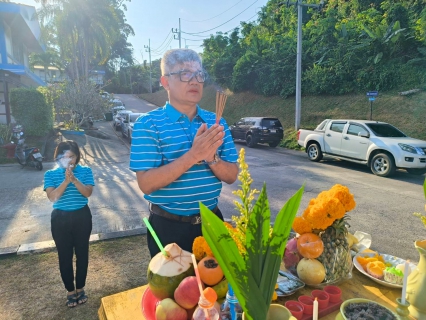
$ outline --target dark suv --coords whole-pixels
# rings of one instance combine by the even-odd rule
[[[270,147],[274,147],[278,146],[284,135],[282,125],[277,118],[263,117],[244,117],[237,122],[230,126],[231,133],[234,140],[245,140],[248,147],[254,147],[258,143],[268,143]]]

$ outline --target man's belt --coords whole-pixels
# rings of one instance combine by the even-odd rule
[[[161,208],[157,205],[155,204],[149,203],[149,209],[151,213],[162,217],[170,220],[187,223],[196,224],[200,224],[201,222],[201,217],[199,213],[194,215],[185,216],[173,214]],[[218,209],[217,205],[212,211],[212,212],[216,213]]]

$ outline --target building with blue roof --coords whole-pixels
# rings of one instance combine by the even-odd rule
[[[0,2],[0,123],[12,123],[12,118],[9,100],[9,93],[12,88],[21,87],[31,87],[46,86],[45,82],[38,76],[29,69],[29,57],[30,53],[41,53],[46,50],[40,40],[41,32],[39,23],[36,15],[36,11],[35,7],[9,2]]]

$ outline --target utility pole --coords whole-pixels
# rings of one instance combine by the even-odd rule
[[[174,35],[174,39],[177,40],[179,40],[179,48],[181,48],[181,20],[179,17],[179,29],[176,29],[175,27],[174,31],[172,27],[172,33],[174,33],[178,35]]]
[[[300,127],[301,115],[301,87],[302,65],[302,29],[303,11],[303,7],[311,7],[316,9],[321,10],[324,4],[324,0],[321,0],[320,4],[306,4],[302,3],[302,0],[298,0],[295,2],[291,2],[288,0],[286,2],[282,2],[277,5],[280,6],[286,4],[287,8],[293,5],[297,6],[298,17],[297,34],[297,44],[296,79],[296,95],[295,118],[295,128],[297,131]]]
[[[149,54],[149,72],[150,76],[149,77],[150,93],[152,93],[152,76],[151,59],[151,53],[150,42],[150,38],[149,40],[149,45],[147,46],[145,45],[144,47]]]

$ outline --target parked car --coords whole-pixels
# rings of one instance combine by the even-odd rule
[[[390,124],[383,122],[363,120],[336,120],[326,119],[314,130],[306,130],[300,129],[297,136],[298,144],[304,147],[308,155],[309,160],[314,161],[320,161],[324,155],[343,160],[364,164],[370,167],[371,171],[376,175],[384,177],[392,175],[398,167],[404,169],[410,174],[421,175],[426,173],[426,141],[410,138],[398,129]]]
[[[100,94],[101,97],[105,99],[109,99],[110,98],[110,94],[109,93],[105,91],[101,91]]]
[[[117,132],[118,131],[121,130],[122,124],[123,120],[124,121],[126,114],[133,113],[132,111],[128,110],[119,110],[118,113],[117,111],[113,117],[113,126]]]
[[[283,127],[281,123],[278,118],[266,117],[244,117],[237,122],[230,126],[231,133],[234,140],[245,140],[248,147],[254,147],[258,143],[268,143],[270,147],[277,147],[284,136]]]
[[[145,113],[130,113],[126,114],[121,126],[122,134],[123,137],[128,139],[131,143],[132,131],[133,133],[133,127],[135,122],[139,116],[143,115]]]

